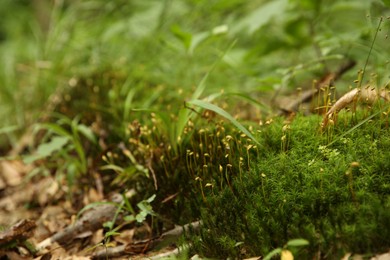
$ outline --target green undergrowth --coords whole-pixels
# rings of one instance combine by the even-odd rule
[[[194,250],[206,256],[219,258],[234,257],[264,256],[275,248],[281,248],[292,239],[301,238],[309,241],[310,245],[292,253],[300,259],[311,259],[315,256],[324,259],[340,258],[348,252],[371,254],[388,250],[390,238],[389,226],[390,222],[390,137],[386,119],[378,116],[345,135],[340,137],[355,125],[345,113],[334,127],[331,134],[328,130],[322,133],[319,129],[321,118],[317,116],[298,116],[291,124],[287,124],[279,117],[269,124],[261,127],[258,136],[260,144],[257,149],[257,156],[251,156],[250,169],[244,173],[235,175],[228,186],[217,193],[208,194],[201,213],[201,218],[204,224],[200,234],[193,238]]]

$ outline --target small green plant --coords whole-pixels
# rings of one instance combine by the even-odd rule
[[[41,142],[31,154],[23,157],[23,161],[28,164],[35,163],[39,166],[30,173],[29,177],[39,173],[44,173],[54,169],[56,173],[56,176],[60,181],[64,175],[68,186],[73,187],[79,178],[86,175],[88,171],[88,159],[86,151],[88,145],[96,145],[96,139],[91,129],[87,126],[81,123],[79,118],[77,117],[72,120],[64,116],[58,115],[58,120],[54,123],[46,123],[38,124],[36,128],[36,135],[39,136],[43,132],[43,137],[40,138]],[[46,162],[42,164],[39,163],[42,159]]]
[[[98,202],[92,203],[87,205],[78,212],[78,217],[84,212],[97,206],[108,204],[115,205],[117,209],[114,216],[112,220],[107,222],[103,223],[103,228],[105,229],[103,241],[99,243],[88,249],[89,251],[101,246],[104,246],[105,248],[115,245],[111,241],[114,236],[120,235],[120,231],[123,226],[131,224],[136,223],[140,224],[146,221],[147,216],[154,216],[158,215],[153,211],[151,204],[157,195],[153,195],[150,197],[137,203],[138,211],[134,210],[126,194],[123,194],[121,202],[117,203],[111,202]],[[116,225],[119,217],[123,218],[123,223],[120,225]]]

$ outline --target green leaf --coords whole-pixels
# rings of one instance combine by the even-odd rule
[[[39,128],[44,129],[45,129],[54,133],[55,133],[60,136],[66,136],[70,137],[72,135],[69,132],[62,127],[54,123],[44,123],[39,125]]]
[[[50,142],[41,144],[38,147],[36,154],[27,156],[23,158],[24,163],[29,164],[37,160],[45,158],[49,156],[53,153],[63,148],[70,140],[67,136],[57,136],[52,138]]]
[[[139,223],[141,223],[146,219],[147,213],[143,211],[142,211],[136,215],[136,221]]]
[[[77,130],[82,134],[90,141],[93,143],[96,143],[96,138],[92,130],[87,126],[83,124],[78,124],[77,126]]]
[[[182,30],[179,25],[178,27],[176,24],[171,27],[171,31],[177,39],[179,39],[182,43],[184,47],[187,51],[190,49],[192,37],[192,34],[189,33]]]
[[[145,214],[153,213],[153,211],[151,205],[150,206],[147,202],[143,201],[139,203],[138,202],[137,206],[141,211],[147,213]]]
[[[106,221],[108,222],[103,223],[103,227],[104,227],[110,230],[113,229],[114,223],[115,222],[110,221]]]
[[[101,167],[100,166],[100,170],[112,170],[118,173],[120,173],[124,172],[124,169],[121,167],[116,165],[110,164],[109,165],[105,165]]]
[[[137,219],[133,216],[135,215],[126,215],[128,216],[124,216],[124,220],[128,222],[131,222]]]
[[[153,194],[153,195],[149,197],[146,201],[149,203],[151,203],[153,200],[154,202],[154,200],[156,196],[156,194]]]
[[[116,236],[116,235],[120,235],[122,233],[115,231],[109,231],[105,233],[105,237]]]
[[[259,143],[253,135],[240,123],[227,112],[221,108],[217,106],[207,102],[200,100],[192,100],[187,103],[206,109],[210,110],[222,116],[228,120],[234,125],[241,131],[254,141],[256,144],[260,144]]]
[[[20,128],[16,125],[11,125],[13,126],[9,126],[1,128],[0,129],[0,134],[7,134],[15,131],[19,129]]]
[[[281,254],[282,250],[282,248],[277,248],[273,250],[264,257],[264,260],[269,260],[276,255]]]
[[[309,241],[308,241],[304,239],[293,239],[287,242],[287,244],[288,247],[296,247],[309,245]]]
[[[191,40],[190,45],[188,49],[189,54],[192,55],[197,46],[209,37],[211,36],[211,33],[209,32],[203,32],[193,35],[193,36]]]
[[[268,3],[260,5],[260,7],[251,12],[251,13],[236,24],[232,31],[237,32],[247,29],[250,34],[254,33],[258,29],[262,26],[268,23],[274,16],[283,14],[284,10],[287,6],[288,2],[287,0],[278,0],[274,1],[269,1]]]

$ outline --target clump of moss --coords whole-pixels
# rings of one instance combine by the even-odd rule
[[[364,124],[343,137],[339,136],[352,127],[341,123],[331,129],[331,141],[328,133],[321,133],[318,128],[321,119],[317,116],[299,117],[286,126],[282,119],[277,119],[270,125],[264,126],[258,138],[261,144],[258,149],[258,156],[252,159],[250,170],[233,180],[230,187],[208,197],[202,212],[203,227],[200,235],[193,239],[196,252],[213,257],[240,257],[265,255],[273,249],[285,245],[290,239],[301,238],[310,241],[310,246],[300,250],[297,254],[303,259],[308,259],[316,255],[325,258],[342,257],[346,252],[365,253],[376,253],[388,250],[390,245],[390,174],[390,137],[388,128],[380,117]]]

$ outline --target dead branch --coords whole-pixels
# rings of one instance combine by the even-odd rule
[[[317,94],[320,89],[324,87],[327,87],[333,84],[333,82],[337,80],[346,72],[350,69],[355,66],[356,62],[351,60],[349,60],[349,61],[341,66],[336,72],[327,74],[323,77],[316,83],[315,88],[309,89],[302,92],[297,98],[293,98],[288,104],[283,107],[280,107],[281,111],[289,113],[298,110],[299,105],[310,100],[315,94]]]
[[[32,220],[25,219],[20,221],[4,231],[0,232],[0,247],[4,245],[8,244],[11,242],[15,242],[22,241],[27,239],[33,235],[33,231],[36,227],[36,223]]]
[[[75,238],[82,233],[87,232],[92,232],[97,230],[101,228],[104,223],[113,219],[118,208],[118,206],[114,204],[103,204],[97,206],[84,214],[81,218],[74,223],[74,224],[67,227],[63,230],[55,234],[51,237],[46,239],[39,243],[37,247],[41,249],[45,248],[56,242],[60,244],[65,244],[71,242]]]

